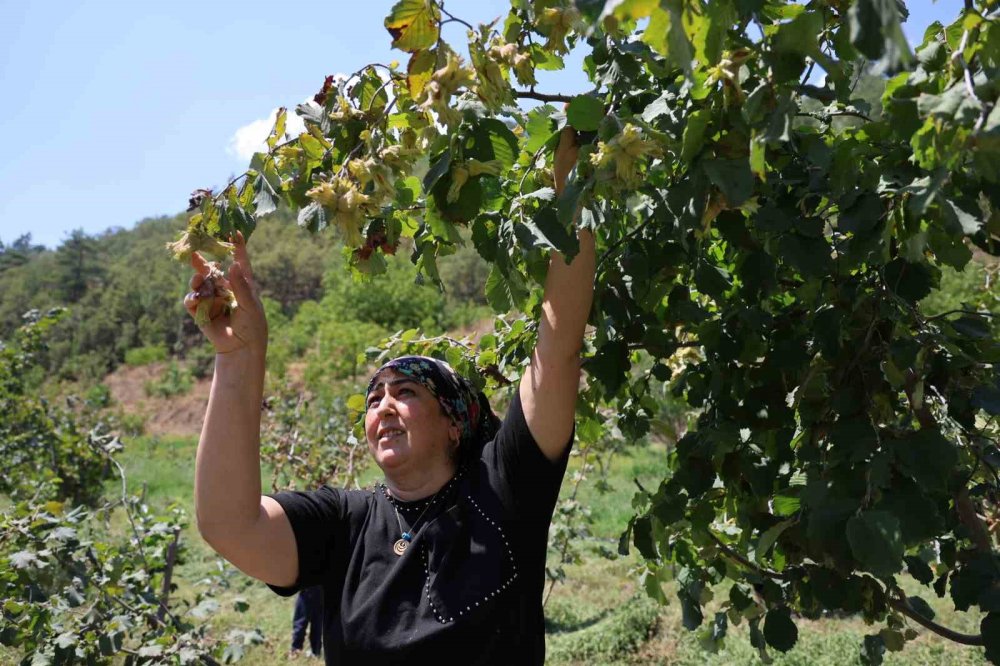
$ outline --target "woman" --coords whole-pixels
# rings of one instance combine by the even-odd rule
[[[197,454],[195,496],[198,529],[209,544],[232,564],[286,596],[313,584],[323,585],[325,598],[324,641],[327,664],[461,663],[466,664],[541,664],[545,661],[542,601],[547,533],[570,448],[579,379],[579,354],[592,299],[595,258],[593,235],[579,231],[580,252],[569,265],[554,252],[546,281],[537,345],[503,423],[494,416],[486,399],[442,361],[410,356],[390,362],[374,374],[368,388],[365,430],[370,451],[386,480],[373,490],[351,491],[326,487],[316,491],[261,495],[259,437],[267,328],[243,239],[236,238],[235,260],[227,279],[240,305],[229,315],[222,314],[222,303],[213,304],[213,318],[201,329],[217,349],[214,379]],[[561,135],[553,170],[558,194],[578,157],[573,132],[567,128]],[[184,304],[193,316],[207,267],[197,254],[191,259],[197,270]]]

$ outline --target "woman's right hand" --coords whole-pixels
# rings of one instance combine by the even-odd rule
[[[221,286],[231,290],[235,295],[237,306],[230,312],[226,312],[227,298],[216,295],[211,280],[206,279],[210,275],[211,267],[197,251],[191,255],[191,263],[196,272],[189,283],[191,291],[185,296],[184,307],[193,318],[199,305],[204,300],[211,300],[208,322],[199,328],[214,346],[217,352],[223,354],[243,350],[258,352],[262,354],[266,351],[268,331],[265,313],[253,275],[243,236],[239,231],[234,239],[234,260],[226,277],[218,278]]]

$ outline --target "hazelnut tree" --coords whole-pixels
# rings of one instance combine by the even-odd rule
[[[863,640],[862,659],[875,664],[925,629],[982,649],[993,663],[1000,663],[1000,567],[996,537],[983,518],[999,500],[1000,351],[992,318],[972,304],[926,313],[919,302],[937,287],[943,265],[961,270],[977,253],[1000,254],[1000,19],[996,0],[966,0],[950,25],[932,24],[914,51],[900,28],[908,13],[900,0],[512,0],[508,15],[476,27],[449,12],[440,0],[400,0],[384,21],[404,64],[371,64],[340,83],[329,77],[313,100],[296,107],[307,131],[286,138],[284,109],[246,172],[217,193],[201,191],[179,252],[217,249],[236,230],[249,237],[258,221],[282,202],[299,210],[300,225],[340,235],[355,271],[377,275],[404,237],[422,277],[440,283],[435,261],[462,243],[461,226],[491,268],[485,292],[500,318],[495,332],[473,348],[448,346],[446,355],[493,389],[516,377],[531,347],[548,253],[576,253],[575,225],[594,229],[600,254],[578,426],[581,441],[595,441],[612,425],[631,440],[645,436],[664,389],[686,400],[698,419],[663,462],[663,483],[639,492],[619,549],[637,548],[647,563],[642,581],[650,595],[666,602],[661,583],[675,575],[685,624],[711,644],[723,639],[729,623],[748,622],[750,639],[762,654],[792,649],[798,635],[792,615],[814,618],[833,610],[860,615],[880,627]],[[902,592],[906,577],[982,617],[979,633],[961,634],[935,622],[927,602]],[[536,71],[560,69],[572,49],[582,49],[592,91],[578,95],[536,90]],[[567,124],[581,133],[580,159],[563,194],[556,198],[547,169],[560,129]],[[867,72],[886,85],[878,114],[854,90]],[[467,50],[442,40],[443,24],[467,27]],[[446,348],[403,335],[393,341],[430,350]],[[728,598],[712,600],[710,591],[727,579]]]

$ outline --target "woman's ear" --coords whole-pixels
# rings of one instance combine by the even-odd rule
[[[460,442],[461,434],[461,430],[457,424],[453,421],[452,421],[448,431],[449,437],[450,442],[454,443],[456,447]]]

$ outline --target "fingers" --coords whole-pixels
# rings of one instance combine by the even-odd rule
[[[184,308],[188,312],[190,316],[195,317],[196,311],[199,301],[199,295],[193,291],[186,294],[183,301]]]
[[[231,237],[234,245],[234,255],[235,261],[241,265],[243,275],[249,280],[253,281],[253,274],[248,253],[246,249],[246,243],[244,238],[242,232],[236,232],[235,236]]]
[[[230,268],[228,278],[230,284],[230,288],[233,292],[240,307],[249,307],[251,303],[255,303],[256,301],[252,285],[245,275],[242,263],[233,263]]]
[[[197,273],[207,276],[210,272],[210,267],[207,261],[197,252],[191,252],[190,262],[193,269],[194,268]]]

